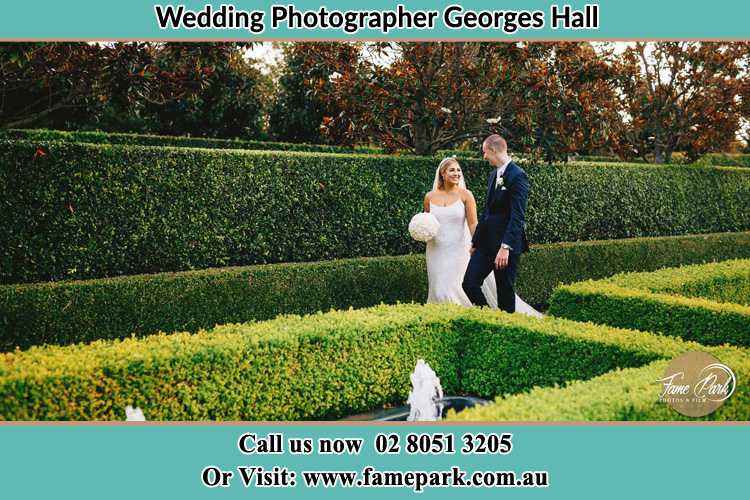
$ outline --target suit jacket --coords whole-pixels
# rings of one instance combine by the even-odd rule
[[[504,170],[502,186],[496,186],[497,167],[490,173],[488,181],[488,188],[485,206],[472,239],[472,244],[477,248],[482,247],[493,253],[497,252],[502,243],[509,245],[512,253],[520,253],[528,250],[528,242],[525,231],[525,213],[527,205],[529,184],[527,174],[517,165],[512,160]]]

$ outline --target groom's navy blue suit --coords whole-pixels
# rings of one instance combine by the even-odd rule
[[[472,238],[472,244],[475,249],[467,268],[462,287],[474,305],[487,305],[486,299],[481,290],[482,284],[489,273],[494,271],[495,275],[499,308],[508,312],[515,312],[515,296],[514,285],[521,253],[528,250],[528,242],[525,233],[524,221],[529,187],[527,174],[517,165],[512,160],[506,167],[502,176],[502,185],[497,185],[497,167],[490,173],[485,207]],[[494,261],[503,243],[510,247],[508,265],[503,269],[495,270]]]

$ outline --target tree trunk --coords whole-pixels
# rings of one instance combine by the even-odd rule
[[[431,147],[431,142],[427,127],[421,120],[417,120],[413,127],[414,136],[413,137],[415,154],[420,155],[428,155],[432,154]]]
[[[659,164],[663,164],[664,162],[664,152],[661,146],[656,146],[654,150],[654,159],[655,163]]]
[[[666,150],[665,145],[660,136],[655,137],[654,150],[654,162],[658,164],[662,164],[665,162],[665,158]]]
[[[664,153],[664,163],[671,163],[671,159],[672,153],[673,153],[672,148],[667,148]]]

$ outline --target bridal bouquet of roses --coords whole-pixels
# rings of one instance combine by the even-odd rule
[[[433,214],[424,212],[415,215],[411,220],[408,227],[409,233],[414,240],[422,242],[427,242],[433,239],[438,233],[440,226],[440,224]]]

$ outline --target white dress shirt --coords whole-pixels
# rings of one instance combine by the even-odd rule
[[[496,186],[497,188],[500,181],[500,178],[503,176],[506,169],[509,164],[509,163],[513,160],[509,158],[507,162],[506,162],[502,165],[498,167],[497,168],[496,182]]]

